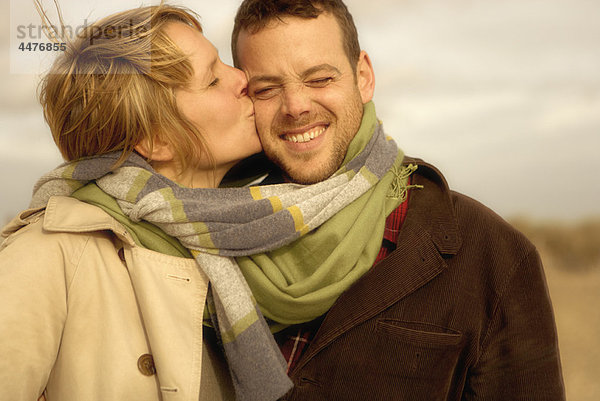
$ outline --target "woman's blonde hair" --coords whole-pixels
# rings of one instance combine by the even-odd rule
[[[150,155],[155,138],[159,137],[163,141],[172,145],[180,170],[186,169],[190,160],[199,160],[202,155],[213,162],[206,144],[197,128],[181,113],[176,104],[175,89],[186,86],[194,75],[193,68],[188,58],[165,33],[165,27],[172,22],[184,23],[202,32],[202,28],[194,13],[184,8],[161,4],[157,6],[142,7],[114,14],[88,26],[72,40],[68,41],[66,51],[59,55],[41,82],[39,95],[45,118],[50,127],[54,140],[63,156],[68,161],[115,151],[123,151],[115,167],[121,164],[140,142],[148,143]],[[50,27],[45,12],[41,11],[46,27]],[[49,33],[56,38],[57,29]]]

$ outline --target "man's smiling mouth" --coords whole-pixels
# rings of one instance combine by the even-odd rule
[[[285,134],[281,137],[289,142],[298,143],[303,143],[308,142],[318,137],[324,133],[328,127],[328,126],[319,125],[319,126],[311,128],[303,133],[291,134]]]

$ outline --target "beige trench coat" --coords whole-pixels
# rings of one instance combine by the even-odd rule
[[[230,380],[220,353],[203,341],[203,313],[208,284],[207,278],[198,268],[194,260],[169,256],[138,247],[123,226],[99,208],[68,197],[52,197],[43,211],[25,211],[6,227],[2,234],[6,239],[0,247],[0,400],[35,400],[44,393],[48,401],[143,400],[187,401],[232,399]]]

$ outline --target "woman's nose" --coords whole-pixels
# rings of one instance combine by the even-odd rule
[[[246,75],[243,71],[233,67],[231,67],[233,70],[235,77],[236,86],[235,88],[237,96],[242,97],[242,96],[246,96],[248,92],[248,81]]]

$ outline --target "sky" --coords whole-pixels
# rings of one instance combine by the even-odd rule
[[[408,155],[423,158],[439,167],[452,188],[484,203],[505,218],[524,216],[536,219],[574,221],[600,215],[600,101],[600,3],[596,0],[371,0],[347,0],[347,4],[355,19],[362,48],[370,54],[376,74],[375,106],[386,131]],[[37,25],[39,20],[29,0],[3,0],[1,4],[0,57],[0,222],[27,206],[33,185],[39,176],[61,162],[36,98],[36,88],[43,70],[16,48],[19,43],[17,27],[23,18]],[[231,64],[229,41],[238,0],[178,0],[169,3],[187,6],[200,14],[206,37],[214,43],[224,61]],[[90,22],[114,12],[152,3],[128,0],[61,0],[65,23],[76,26],[86,21]],[[43,0],[47,9],[52,10],[52,0]]]

